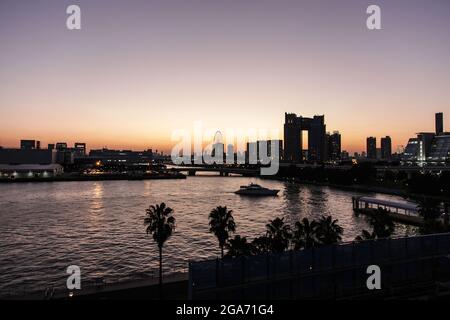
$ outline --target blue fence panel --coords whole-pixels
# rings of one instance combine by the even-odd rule
[[[216,260],[211,260],[209,261],[194,262],[190,264],[190,268],[189,273],[192,280],[192,285],[197,289],[213,288],[217,286],[216,279]]]
[[[301,273],[308,272],[312,270],[313,262],[313,250],[311,249],[305,249],[307,250],[297,251],[293,253],[293,268],[294,272]]]
[[[363,265],[361,264],[367,265],[371,263],[371,252],[372,242],[370,241],[365,241],[354,245],[354,261],[355,265]]]
[[[372,249],[371,247],[372,253],[372,261],[379,263],[390,259],[390,243],[389,239],[382,239],[371,242]]]
[[[225,259],[218,264],[219,268],[219,275],[218,279],[219,283],[219,286],[227,285],[236,285],[242,283],[244,278],[243,269],[243,264],[242,259]]]
[[[390,247],[391,259],[406,259],[407,257],[406,244],[407,239],[405,238],[401,238],[397,239],[391,239],[390,242]]]
[[[280,254],[273,255],[271,256],[273,269],[271,270],[272,274],[277,275],[282,275],[291,273],[291,254],[292,253],[289,252]]]
[[[423,257],[430,256],[436,253],[437,252],[436,241],[436,237],[430,236],[421,236],[423,237],[418,237],[418,238],[420,242],[420,256]]]
[[[247,281],[256,281],[264,279],[267,279],[268,275],[267,273],[268,269],[267,260],[267,255],[257,255],[259,256],[254,256],[247,258],[245,266],[246,266],[246,277]]]
[[[421,241],[419,237],[416,237],[412,238],[408,238],[406,242],[406,249],[407,257],[410,259],[418,259],[416,258],[420,257],[421,249]]]
[[[299,286],[300,297],[305,298],[313,297],[316,295],[315,284],[315,277],[306,277],[300,279]]]
[[[247,285],[243,288],[243,292],[245,296],[245,298],[251,297],[252,299],[259,300],[263,300],[268,299],[268,285],[264,283],[265,284],[255,284]]]
[[[345,245],[336,246],[335,249],[335,266],[336,268],[340,268],[352,266],[354,262],[353,259],[353,244],[343,244]]]
[[[314,253],[314,271],[330,269],[333,267],[333,262],[334,246],[327,246],[325,247],[321,247],[315,248]]]
[[[338,295],[341,295],[350,290],[354,288],[354,271],[352,270],[345,270],[347,271],[342,271],[337,273],[335,277],[336,281],[336,291]]]
[[[450,251],[450,234],[442,234],[436,237],[438,238],[436,239],[437,243],[437,254],[442,254],[449,253]]]
[[[436,276],[450,276],[450,257],[444,256],[450,253],[450,234],[444,234],[394,239],[380,240],[323,247],[279,254],[269,254],[233,259],[203,261],[191,263],[189,269],[191,297],[208,299],[219,297],[219,290],[212,296],[204,295],[201,291],[220,287],[220,297],[226,298],[287,298],[292,297],[305,298],[319,296],[323,297],[337,295],[347,292],[354,292],[355,288],[365,288],[367,278],[366,267],[371,264],[378,264],[382,269],[382,276],[383,285],[392,286],[436,279]],[[425,260],[440,254],[439,260]],[[244,284],[237,289],[225,287]]]

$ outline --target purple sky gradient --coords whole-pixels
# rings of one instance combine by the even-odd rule
[[[0,0],[0,146],[17,146],[20,138],[34,138],[47,143],[59,141],[84,141],[92,148],[101,147],[170,149],[172,130],[179,128],[192,128],[193,121],[200,120],[207,126],[218,130],[255,128],[282,129],[285,111],[307,116],[325,114],[328,131],[341,130],[344,148],[351,152],[365,150],[365,137],[391,135],[394,151],[417,131],[434,131],[434,112],[444,111],[445,130],[450,131],[450,0],[418,0],[374,1],[351,0],[336,1],[250,0],[117,1],[95,0],[86,1]],[[366,9],[369,4],[379,4],[382,10],[382,31],[369,31],[366,27]],[[82,31],[66,30],[66,7],[71,4],[79,4],[82,11]]]

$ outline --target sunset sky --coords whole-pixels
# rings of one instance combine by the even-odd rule
[[[149,148],[170,151],[172,131],[179,128],[192,129],[194,121],[202,121],[204,126],[216,130],[258,128],[279,129],[281,138],[285,111],[305,116],[324,113],[328,131],[340,130],[342,137],[342,149],[352,152],[364,150],[366,136],[392,136],[394,151],[418,131],[434,131],[434,112],[444,111],[444,128],[450,132],[450,0],[370,0],[319,0],[158,0],[92,0],[88,1],[0,0],[0,146],[17,147],[21,138],[41,140],[43,144],[58,142],[86,142],[89,149],[98,147],[144,149]],[[69,31],[66,27],[66,7],[71,4],[79,4],[82,12],[82,30]],[[382,10],[382,30],[371,31],[366,28],[366,9],[369,4],[378,4]]]

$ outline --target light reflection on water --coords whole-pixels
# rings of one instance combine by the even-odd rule
[[[166,271],[186,270],[188,260],[214,258],[219,254],[216,240],[208,231],[208,215],[211,209],[219,205],[226,205],[233,210],[237,226],[237,233],[250,238],[263,234],[267,221],[281,215],[291,224],[304,217],[317,218],[323,215],[332,215],[344,228],[344,240],[352,240],[368,225],[364,217],[355,217],[352,212],[351,196],[360,194],[326,187],[303,185],[285,182],[236,177],[190,177],[185,180],[116,181],[10,184],[0,184],[0,296],[8,292],[42,290],[47,287],[63,287],[66,280],[65,268],[73,264],[81,266],[83,281],[101,277],[110,282],[149,276],[158,265],[157,251],[150,237],[146,235],[142,220],[149,205],[164,202],[175,210],[176,231],[164,248],[164,261]],[[233,191],[250,182],[255,182],[270,188],[280,189],[279,197],[251,198],[235,195]],[[399,227],[396,235],[402,235],[414,232],[414,228]],[[394,196],[373,195],[381,198],[400,199]]]

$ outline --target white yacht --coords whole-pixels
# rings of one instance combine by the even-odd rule
[[[261,196],[274,196],[278,194],[279,190],[271,189],[266,188],[261,186],[260,185],[251,183],[250,185],[246,186],[241,186],[240,189],[235,192],[235,193],[240,195]]]

